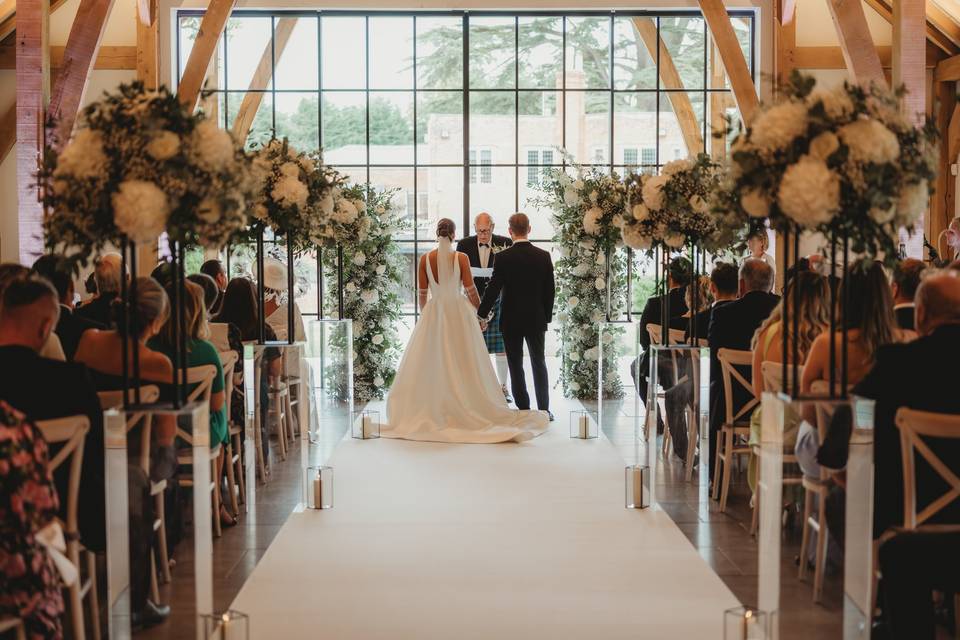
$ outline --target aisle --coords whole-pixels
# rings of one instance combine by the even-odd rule
[[[252,638],[483,638],[594,638],[722,638],[722,611],[739,603],[665,513],[656,510],[630,511],[623,508],[623,462],[607,440],[569,440],[562,416],[546,435],[522,445],[441,445],[388,440],[357,441],[347,438],[337,449],[330,464],[335,468],[335,509],[292,514],[232,606],[250,615]]]

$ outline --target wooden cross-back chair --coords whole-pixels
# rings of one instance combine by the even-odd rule
[[[101,637],[96,574],[96,559],[94,553],[83,548],[79,540],[78,517],[78,501],[84,449],[84,439],[90,428],[89,418],[85,414],[44,421],[37,421],[36,425],[50,445],[62,443],[62,446],[50,460],[48,466],[51,474],[63,464],[69,463],[69,476],[66,500],[66,521],[64,525],[64,536],[66,540],[67,557],[80,572],[82,555],[86,572],[85,578],[81,572],[77,581],[68,588],[73,635],[77,640],[85,640],[86,636],[83,606],[83,599],[87,599],[88,603],[92,635],[95,640]]]
[[[202,365],[188,368],[187,373],[187,385],[196,385],[187,397],[189,402],[204,402],[209,404],[211,394],[212,384],[216,376],[217,368],[213,365]],[[198,463],[209,463],[211,470],[210,490],[212,494],[213,532],[216,537],[220,537],[222,533],[220,518],[220,493],[219,484],[216,480],[216,462],[221,450],[220,443],[210,443],[209,444],[209,459]],[[179,450],[177,457],[178,465],[191,467],[199,461],[194,461],[192,448]],[[192,446],[194,442],[193,434],[185,431],[177,424],[177,436]],[[179,475],[179,485],[186,487],[193,487],[193,473]],[[209,431],[209,424],[205,425]]]
[[[235,372],[239,357],[235,350],[219,352],[222,365],[225,383],[225,407],[227,419],[228,439],[224,446],[225,455],[224,460],[231,512],[236,515],[239,511],[239,503],[245,501],[245,491],[243,467],[243,462],[241,454],[242,446],[234,446],[234,442],[238,443],[243,430],[242,425],[237,426],[232,423],[232,397],[235,384]],[[219,477],[215,480],[219,483]]]
[[[760,400],[753,395],[752,383],[736,367],[752,367],[752,352],[722,348],[717,355],[721,365],[721,374],[725,404],[725,415],[720,430],[713,472],[713,499],[720,499],[720,511],[725,512],[732,474],[731,469],[734,457],[750,454],[752,449],[744,442],[738,442],[737,439],[748,439],[750,434],[750,416]],[[744,405],[734,412],[733,397],[735,383],[749,392],[750,397]]]

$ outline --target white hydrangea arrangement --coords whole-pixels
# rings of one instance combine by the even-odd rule
[[[786,101],[765,109],[733,142],[728,172],[713,194],[712,205],[720,229],[745,228],[767,219],[776,230],[795,229],[817,231],[840,238],[846,235],[854,252],[874,257],[883,254],[888,260],[896,257],[898,229],[911,230],[925,210],[936,179],[937,130],[929,119],[923,127],[908,122],[900,112],[898,103],[902,93],[874,85],[867,87],[848,84],[829,90],[816,89],[814,79],[794,72]]]
[[[44,232],[51,248],[68,247],[76,264],[84,261],[109,243],[118,243],[125,238],[137,243],[154,242],[165,231],[172,241],[218,249],[244,230],[248,223],[247,210],[249,201],[255,196],[256,184],[249,157],[228,133],[200,114],[190,114],[166,88],[148,92],[140,82],[121,85],[84,109],[76,135],[60,152],[48,147],[38,176],[45,205]]]
[[[379,190],[358,184],[342,189],[341,198],[351,202],[358,200],[365,203],[366,234],[341,243],[343,254],[344,315],[353,321],[353,379],[355,399],[361,402],[384,398],[385,390],[391,386],[402,349],[396,327],[401,320],[404,262],[399,245],[392,239],[394,235],[405,231],[410,224],[398,215],[393,205],[398,190]],[[327,283],[327,306],[337,305],[337,282],[334,274]],[[325,273],[336,274],[336,253],[329,251],[324,254]]]
[[[561,344],[561,381],[566,396],[583,399],[596,399],[598,394],[599,324],[607,319],[607,293],[609,288],[611,320],[620,317],[626,307],[626,260],[621,233],[625,206],[624,191],[617,176],[573,166],[576,173],[573,177],[561,170],[548,171],[543,184],[544,195],[537,203],[551,208],[555,235],[553,239],[560,256],[555,262],[557,292],[555,321]],[[620,397],[624,390],[615,367],[608,366],[604,369],[610,373],[604,382],[603,393],[605,397]],[[604,348],[604,357],[614,361],[620,340]]]
[[[254,226],[254,232],[261,225],[290,240],[295,251],[300,252],[322,241],[325,229],[324,222],[333,210],[334,194],[342,187],[343,179],[336,171],[324,164],[319,153],[309,154],[295,151],[286,140],[273,139],[257,151],[254,163],[260,187],[259,196],[252,208],[253,218],[259,223]]]

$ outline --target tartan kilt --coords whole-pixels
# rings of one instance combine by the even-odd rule
[[[505,352],[503,337],[500,328],[501,301],[499,298],[494,306],[494,313],[492,318],[483,334],[484,339],[488,352],[492,354]]]

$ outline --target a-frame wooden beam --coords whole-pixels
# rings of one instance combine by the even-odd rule
[[[902,99],[902,108],[905,115],[917,124],[921,124],[926,114],[926,78],[925,51],[926,39],[925,30],[926,12],[924,0],[898,0],[894,3],[893,36],[893,63],[892,78],[894,87],[903,85],[907,92]]]
[[[0,11],[0,42],[9,37],[16,29],[17,18],[16,11],[4,15]],[[49,3],[49,12],[52,13],[66,2],[66,0],[51,0]]]
[[[755,84],[726,9],[722,0],[697,0],[725,67],[741,117],[745,123],[750,124],[759,110],[759,101]]]
[[[81,0],[78,12],[72,25],[64,53],[63,61],[52,92],[48,113],[57,128],[57,134],[52,142],[55,147],[60,148],[68,141],[73,129],[79,107],[83,100],[109,14],[114,0]]]
[[[16,142],[16,104],[10,106],[0,119],[0,162],[1,164]]]
[[[281,18],[276,21],[276,25],[272,41],[268,41],[251,81],[248,91],[245,95],[232,125],[232,129],[235,139],[241,142],[245,142],[249,134],[253,122],[261,104],[264,90],[269,86],[274,66],[274,59],[279,62],[297,22],[297,18]]]
[[[201,22],[199,30],[178,88],[178,96],[182,104],[192,111],[197,106],[203,82],[223,31],[237,0],[211,0]]]
[[[955,55],[960,53],[960,26],[956,25],[945,13],[930,0],[926,0],[926,34],[928,39],[948,55]],[[888,22],[893,23],[893,7],[892,0],[863,0]]]
[[[16,150],[17,172],[19,253],[21,264],[31,264],[42,251],[42,217],[43,213],[35,178],[44,143],[45,112],[49,99],[49,0],[20,0],[17,8],[19,24],[16,34]]]
[[[632,19],[635,30],[640,37],[652,59],[659,61],[658,70],[663,88],[670,90],[685,90],[682,80],[665,43],[658,35],[656,24],[652,18],[636,17]],[[686,91],[671,91],[668,95],[675,115],[678,121],[687,150],[688,155],[695,155],[704,151],[702,129]]]
[[[861,0],[827,0],[840,43],[847,69],[854,82],[864,84],[875,82],[880,85],[887,85],[880,59],[869,30]]]
[[[797,4],[797,0],[780,0],[779,7],[779,22],[782,27],[794,22],[796,14]]]

